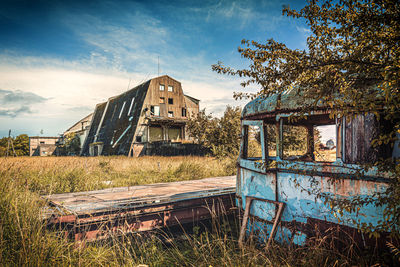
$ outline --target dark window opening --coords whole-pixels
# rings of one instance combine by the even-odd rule
[[[45,142],[44,141],[40,141],[40,144],[45,144]]]
[[[182,117],[186,117],[187,116],[187,112],[186,108],[182,108]]]
[[[136,142],[142,142],[142,136],[136,136]]]
[[[173,103],[173,98],[168,98],[168,104],[172,105]]]

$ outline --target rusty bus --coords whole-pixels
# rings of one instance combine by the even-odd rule
[[[314,236],[319,232],[325,232],[329,229],[345,230],[353,239],[362,244],[370,241],[368,236],[357,230],[357,226],[364,223],[375,226],[383,217],[383,208],[371,204],[363,206],[353,213],[342,210],[333,210],[329,205],[328,197],[350,200],[355,197],[366,197],[378,192],[385,192],[390,179],[373,168],[364,172],[361,164],[375,161],[379,158],[399,157],[398,140],[394,148],[373,146],[371,142],[379,133],[379,122],[373,114],[358,115],[352,117],[332,118],[330,108],[322,106],[315,107],[303,117],[293,120],[293,116],[300,114],[304,105],[301,98],[290,92],[267,97],[261,96],[248,103],[244,108],[242,114],[242,131],[241,150],[238,161],[236,200],[238,206],[243,213],[243,219],[239,242],[242,243],[246,235],[253,233],[269,245],[272,240],[283,242],[292,242],[299,245],[306,244],[310,237]],[[329,128],[336,141],[336,151],[318,151],[315,135]],[[288,150],[294,140],[287,140],[289,130],[304,138],[305,144],[295,151]]]

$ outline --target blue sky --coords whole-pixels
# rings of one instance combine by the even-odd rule
[[[106,1],[22,1],[2,1],[0,12],[0,136],[6,136],[10,128],[15,135],[23,133],[38,135],[42,129],[44,135],[54,136],[61,133],[78,120],[93,111],[95,104],[120,93],[144,81],[157,76],[158,56],[160,63],[160,75],[167,74],[181,82],[185,93],[201,100],[201,108],[220,116],[227,105],[243,105],[246,101],[235,101],[232,96],[234,91],[241,91],[240,79],[219,75],[211,71],[211,65],[221,61],[225,64],[237,68],[244,67],[249,63],[240,57],[237,49],[242,39],[249,39],[263,42],[270,38],[283,42],[291,48],[304,49],[308,32],[307,25],[302,21],[282,16],[283,4],[299,10],[304,5],[303,1]]]

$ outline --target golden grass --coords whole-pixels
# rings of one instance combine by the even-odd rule
[[[0,158],[0,265],[5,266],[137,266],[142,263],[151,266],[310,266],[374,265],[375,259],[353,256],[351,249],[335,250],[318,238],[309,247],[281,246],[275,244],[268,252],[249,240],[244,249],[239,248],[237,241],[239,224],[238,218],[220,218],[212,223],[212,227],[205,231],[200,231],[195,226],[191,234],[185,232],[179,236],[173,236],[169,233],[143,235],[129,235],[80,246],[47,230],[45,222],[41,218],[40,213],[45,203],[40,199],[41,194],[68,192],[98,189],[108,187],[196,179],[207,177],[229,175],[235,172],[234,160],[218,160],[207,157],[175,157],[171,158],[157,157],[129,158],[123,157],[98,157],[94,158],[62,157],[34,158],[22,157],[20,158]]]
[[[0,158],[0,175],[3,177],[10,177],[14,181],[20,184],[24,184],[30,191],[42,194],[58,193],[95,190],[109,187],[130,186],[134,185],[197,179],[203,178],[229,175],[234,174],[233,164],[228,160],[219,160],[209,157],[152,157],[130,158],[119,156],[111,157],[36,157]]]

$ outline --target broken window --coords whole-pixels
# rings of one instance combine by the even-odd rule
[[[168,98],[168,104],[172,105],[173,103],[173,98]]]
[[[268,157],[275,157],[277,156],[276,143],[276,138],[277,128],[275,124],[267,124],[265,128],[267,132],[266,132],[268,152]]]
[[[173,86],[169,85],[168,88],[168,92],[173,92]]]
[[[165,98],[164,97],[160,97],[160,99],[159,103],[161,104],[165,104]]]
[[[179,141],[181,138],[181,128],[179,127],[175,127],[171,126],[173,127],[168,128],[168,139],[174,141]]]
[[[307,150],[308,131],[304,126],[283,125],[283,158],[291,160],[297,159],[306,160],[311,160],[313,159],[312,155],[312,151]]]
[[[136,136],[136,142],[140,142],[138,143],[142,142],[142,136]]]
[[[160,107],[158,106],[151,106],[150,110],[151,114],[152,115],[156,116],[160,116]]]
[[[126,102],[125,100],[124,102],[121,109],[119,116],[120,119],[121,117],[123,112]]]
[[[157,141],[162,141],[163,139],[163,129],[159,126],[152,126],[150,127],[149,128],[149,140],[150,142]]]
[[[168,111],[168,117],[174,117],[174,115],[173,111]]]
[[[336,142],[337,138],[336,137],[337,133],[336,132],[336,125],[334,124],[332,125],[314,126],[314,153],[315,161],[326,162],[332,162],[336,161]]]
[[[260,128],[259,126],[248,126],[248,158],[260,158],[261,160],[262,155],[261,138],[260,140],[261,135]]]
[[[132,109],[135,98],[136,97],[132,97],[132,98],[129,109],[127,115],[128,116],[129,116]]]
[[[261,160],[262,158],[261,132],[260,126],[256,125],[244,125],[244,135],[243,140],[242,155],[241,157],[245,159],[254,160]]]
[[[187,112],[186,108],[182,108],[182,117],[186,117],[187,116]]]
[[[161,84],[160,83],[159,88],[160,91],[164,91],[165,89],[165,85]]]

